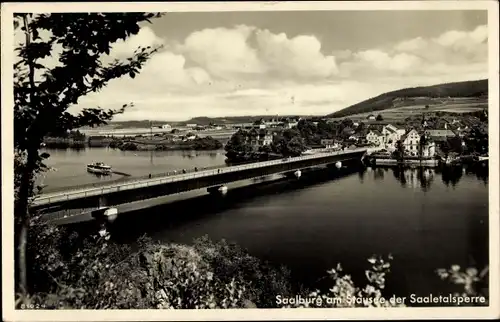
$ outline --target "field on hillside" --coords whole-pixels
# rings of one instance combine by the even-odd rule
[[[377,116],[380,113],[385,121],[391,121],[395,122],[402,121],[408,117],[416,115],[421,115],[423,112],[428,113],[434,113],[438,111],[456,113],[465,113],[477,111],[480,111],[488,107],[488,103],[486,99],[468,98],[455,98],[444,101],[436,102],[433,104],[429,104],[427,109],[425,105],[416,105],[397,107],[371,113],[364,113],[338,118],[339,119],[348,118],[354,121],[365,121],[369,114]]]

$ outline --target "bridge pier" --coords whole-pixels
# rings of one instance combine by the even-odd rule
[[[346,167],[346,165],[345,165],[340,161],[336,161],[338,162],[332,163],[327,165],[328,168],[336,170],[340,170],[344,167]]]
[[[118,209],[114,207],[109,207],[107,208],[98,209],[93,211],[92,210],[91,216],[97,220],[102,222],[105,223],[112,223],[117,219],[118,215]]]
[[[220,185],[222,186],[211,187],[207,188],[207,192],[213,195],[219,195],[224,196],[227,194],[228,188],[226,185]]]

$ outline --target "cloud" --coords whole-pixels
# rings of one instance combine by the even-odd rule
[[[98,105],[104,108],[115,108],[129,102],[134,102],[135,106],[122,115],[118,116],[117,120],[144,118],[171,120],[182,120],[201,115],[214,116],[253,114],[327,114],[385,92],[411,86],[430,85],[447,82],[486,78],[488,70],[487,26],[481,26],[469,31],[449,30],[434,38],[419,37],[395,43],[382,44],[378,47],[359,50],[346,48],[324,53],[322,41],[314,35],[306,34],[292,36],[252,26],[239,25],[231,28],[213,28],[196,31],[177,42],[159,36],[153,27],[144,26],[138,34],[114,45],[109,58],[127,58],[140,46],[164,46],[144,65],[140,74],[134,79],[127,77],[111,81],[109,85],[100,92],[85,96],[72,110]]]
[[[226,28],[220,28],[206,29],[191,33],[177,49],[195,63],[209,71],[212,75],[225,79],[247,79],[264,75],[268,77],[304,79],[317,78],[326,78],[337,73],[337,68],[334,56],[324,56],[321,52],[321,43],[316,37],[308,35],[300,35],[290,39],[285,33],[275,34],[267,30],[262,30],[255,27],[241,25],[230,29]]]
[[[161,46],[166,44],[166,40],[161,38],[156,35],[152,29],[148,26],[143,26],[136,35],[132,35],[132,36],[125,40],[120,40],[112,45],[112,49],[110,55],[113,57],[119,58],[128,57],[132,55],[137,48],[150,46],[153,47]]]
[[[326,56],[321,53],[321,43],[316,37],[308,35],[300,35],[293,38],[289,39],[285,33],[274,34],[267,30],[257,30],[256,35],[257,51],[263,63],[270,72],[286,77],[307,78],[328,78],[338,72],[336,62],[334,56]]]
[[[259,60],[255,49],[250,47],[247,40],[255,28],[244,26],[238,26],[232,29],[223,28],[207,29],[200,31],[194,32],[187,37],[184,42],[178,49],[195,63],[201,66],[215,76],[224,78],[232,76],[250,74],[260,74],[264,72],[264,68]]]
[[[456,81],[466,80],[470,77],[477,78],[486,78],[488,69],[487,64],[488,47],[487,42],[487,26],[479,26],[471,31],[458,31],[454,30],[448,31],[434,38],[427,39],[420,37],[409,39],[386,47],[361,51],[344,55],[345,59],[340,65],[340,74],[344,77],[357,77],[361,75],[365,77],[382,79],[394,76],[409,77],[430,77],[434,79],[434,83],[439,83],[451,76]]]

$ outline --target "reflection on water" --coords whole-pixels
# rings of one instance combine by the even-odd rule
[[[422,167],[416,168],[409,168],[395,167],[391,169],[393,173],[393,175],[400,183],[403,188],[407,188],[420,189],[424,192],[430,191],[434,179],[435,173],[435,169]]]
[[[424,192],[430,191],[436,174],[440,175],[443,183],[448,187],[456,187],[464,174],[477,177],[480,180],[486,185],[488,182],[488,172],[487,168],[471,167],[463,167],[458,166],[454,167],[446,167],[430,168],[420,167],[416,168],[400,167],[393,167],[389,170],[392,171],[393,175],[401,185],[401,187],[406,188],[420,189]],[[388,171],[388,168],[376,168],[374,171],[374,180],[380,180],[384,178],[384,172]],[[360,174],[361,179],[364,174]]]

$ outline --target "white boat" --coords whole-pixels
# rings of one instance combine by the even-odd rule
[[[96,163],[88,164],[87,167],[87,171],[92,173],[103,174],[111,174],[112,172],[112,167],[101,162],[94,162]]]
[[[311,155],[315,154],[315,151],[311,150],[307,150],[303,152],[302,151],[302,155]]]

